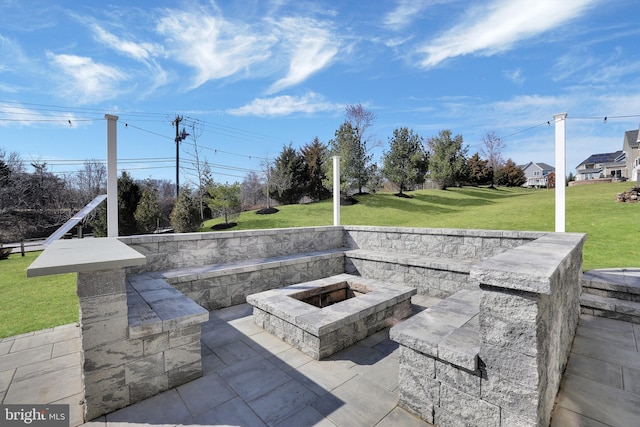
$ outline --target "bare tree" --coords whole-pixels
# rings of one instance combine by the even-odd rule
[[[211,169],[209,164],[202,152],[202,147],[198,146],[197,142],[198,138],[202,135],[203,131],[201,122],[197,121],[192,121],[189,125],[189,136],[193,142],[186,151],[187,154],[190,158],[189,162],[190,166],[186,168],[190,183],[195,186],[196,190],[194,195],[197,200],[199,207],[201,221],[204,221],[204,208],[206,203],[207,189],[211,185],[213,181]]]
[[[101,162],[95,159],[85,161],[82,169],[78,171],[72,179],[72,182],[74,186],[79,192],[84,201],[85,204],[97,196],[106,192],[106,183],[107,175],[106,166]]]
[[[493,169],[493,176],[496,177],[498,173],[505,163],[502,154],[503,150],[506,148],[506,144],[496,135],[494,131],[490,131],[483,138],[483,145],[485,146],[480,149],[480,153],[488,162],[488,166]],[[495,184],[495,177],[491,184]]]
[[[258,173],[252,171],[247,174],[244,179],[241,186],[242,193],[241,197],[243,204],[243,208],[248,209],[254,209],[263,204],[265,197],[264,188],[265,186]]]
[[[361,103],[354,105],[347,105],[345,108],[345,117],[348,122],[350,122],[354,130],[355,138],[360,144],[364,144],[366,147],[366,143],[369,142],[369,149],[370,149],[378,145],[379,143],[372,141],[368,141],[370,136],[368,132],[373,125],[377,117],[375,113],[363,107]]]

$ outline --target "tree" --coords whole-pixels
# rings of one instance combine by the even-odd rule
[[[123,236],[136,234],[138,230],[135,217],[135,212],[141,197],[140,187],[134,181],[131,175],[124,170],[118,180],[118,219],[119,235]]]
[[[428,140],[428,145],[431,151],[430,160],[430,170],[431,178],[438,182],[442,190],[454,185],[461,185],[468,180],[468,171],[466,163],[467,147],[463,147],[463,139],[461,135],[457,135],[452,139],[450,130],[442,130],[437,137],[433,137]]]
[[[503,150],[506,148],[506,144],[492,131],[487,133],[483,139],[483,148],[481,148],[480,152],[488,162],[488,166],[493,170],[494,177],[504,164],[504,161],[502,155]],[[492,185],[496,182],[492,180]]]
[[[508,159],[503,167],[499,171],[497,175],[496,180],[497,184],[500,185],[510,187],[515,187],[522,186],[526,181],[526,177],[523,170],[516,165],[511,159]]]
[[[188,187],[182,187],[180,191],[177,201],[170,215],[170,223],[176,233],[194,232],[200,228],[201,224],[199,208],[199,204],[196,198],[194,198],[192,190]]]
[[[160,206],[158,200],[158,191],[154,184],[151,180],[147,180],[142,191],[140,200],[135,211],[134,215],[137,225],[138,230],[144,233],[152,233],[158,226],[161,213]]]
[[[106,185],[107,175],[106,166],[98,160],[93,159],[84,161],[83,168],[76,173],[73,180],[74,185],[79,192],[85,204],[87,203],[97,196],[106,193]]]
[[[488,160],[481,159],[478,153],[476,153],[467,160],[467,164],[469,171],[469,180],[472,185],[484,185],[493,183],[493,170],[488,164]]]
[[[213,184],[212,172],[207,159],[203,156],[201,147],[198,146],[197,139],[202,135],[202,124],[198,121],[192,121],[189,126],[189,131],[188,135],[193,142],[186,151],[188,163],[192,166],[187,168],[189,181],[196,188],[194,196],[198,199],[201,222],[205,220],[205,200],[209,186]]]
[[[328,157],[328,150],[327,146],[320,142],[319,138],[316,136],[312,142],[302,147],[300,151],[309,172],[309,179],[307,189],[307,193],[310,198],[314,200],[322,200],[328,198],[331,192],[322,184],[326,181],[326,169],[325,162]]]
[[[364,187],[368,186],[374,171],[372,162],[373,156],[368,150],[367,143],[370,137],[368,132],[376,118],[374,113],[364,108],[360,103],[356,105],[346,105],[345,110],[345,122],[336,130],[334,139],[329,142],[330,156],[340,156],[341,191],[346,194],[349,189],[357,188],[359,195],[363,193]],[[327,179],[328,185],[332,184],[333,175],[330,170]],[[370,143],[370,148],[375,147],[377,143]]]
[[[244,209],[254,209],[263,204],[265,198],[264,189],[265,186],[257,172],[251,171],[245,176],[241,185],[241,198]]]
[[[404,128],[396,128],[393,132],[393,137],[389,139],[390,151],[383,153],[383,163],[382,174],[390,181],[396,184],[399,188],[399,195],[402,195],[404,190],[424,182],[426,173],[428,168],[428,157],[423,147],[422,139],[418,134],[414,134],[412,129]]]
[[[301,155],[290,145],[284,146],[282,151],[274,163],[274,168],[270,171],[272,186],[270,196],[282,204],[296,204],[307,193],[308,179],[309,174],[308,169]]]
[[[241,188],[238,182],[231,184],[215,184],[208,188],[208,192],[209,198],[207,199],[207,203],[211,210],[214,217],[223,217],[225,224],[229,224],[229,220],[238,217],[242,210]]]

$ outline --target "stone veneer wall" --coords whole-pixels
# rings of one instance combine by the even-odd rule
[[[133,267],[128,270],[128,274],[134,274],[186,267],[234,262],[246,260],[267,258],[285,255],[321,251],[339,248],[343,245],[343,228],[329,226],[327,227],[314,227],[240,231],[173,234],[119,237],[119,240],[147,257],[147,262],[145,266]]]
[[[125,269],[121,268],[100,271],[78,272],[77,285],[80,307],[80,324],[82,329],[83,377],[85,397],[85,420],[91,420],[99,416],[129,405],[202,376],[201,349],[200,337],[201,328],[199,323],[185,326],[176,325],[169,328],[162,328],[156,333],[138,337],[130,337]]]
[[[391,336],[400,343],[400,366],[399,399],[401,405],[436,426],[468,426],[519,427],[548,426],[553,405],[568,358],[580,311],[579,301],[583,243],[586,237],[582,234],[559,234],[549,233],[536,240],[485,260],[472,267],[470,277],[480,286],[479,314],[469,313],[455,333],[459,333],[455,350],[433,346],[432,341],[452,334],[451,320],[458,321],[463,312],[450,314],[449,324],[425,310],[391,330]],[[477,348],[476,363],[470,364],[467,356],[470,348]]]
[[[469,272],[472,265],[482,260],[515,248],[540,237],[545,234],[538,232],[415,228],[355,226],[344,226],[345,234],[345,247],[377,252],[371,256],[346,255],[345,264],[345,272],[369,278],[416,287],[418,293],[444,298],[470,285]]]
[[[410,228],[398,227],[350,226],[344,226],[344,247],[355,248],[391,253],[408,254],[439,258],[482,260],[522,245],[546,234],[541,232],[458,229]]]
[[[574,233],[550,233],[544,237],[526,245],[487,260],[474,267],[470,276],[479,282],[483,292],[480,304],[480,334],[481,344],[479,356],[486,366],[486,379],[481,390],[481,397],[501,407],[501,426],[548,426],[555,399],[568,358],[580,315],[580,302],[582,266],[582,249],[587,235]]]

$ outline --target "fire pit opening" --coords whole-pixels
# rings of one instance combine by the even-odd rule
[[[366,294],[369,290],[362,286],[354,285],[356,286],[350,285],[346,280],[338,283],[327,286],[312,289],[289,295],[293,298],[319,308],[323,308],[342,301]]]

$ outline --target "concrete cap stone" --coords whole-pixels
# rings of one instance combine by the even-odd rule
[[[67,273],[119,269],[132,266],[146,265],[146,257],[115,238],[88,238],[86,239],[59,240],[50,244],[45,250],[27,269],[27,277],[34,277]]]

